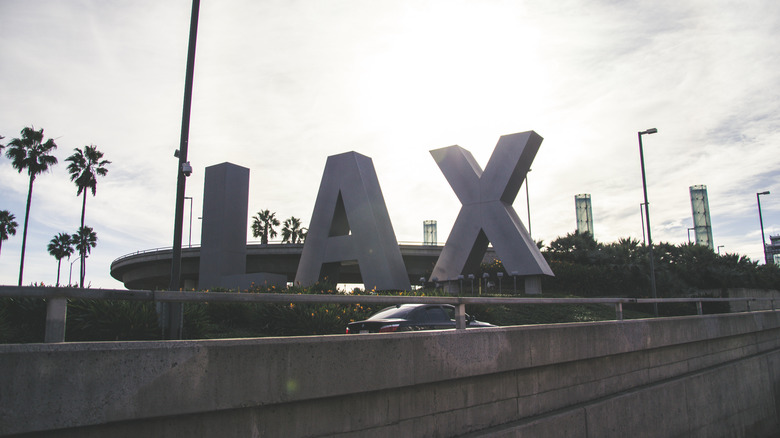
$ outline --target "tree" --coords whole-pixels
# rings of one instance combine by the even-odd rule
[[[76,147],[73,154],[66,159],[70,164],[67,169],[70,175],[71,181],[75,182],[77,189],[77,196],[83,195],[80,226],[83,228],[85,223],[85,213],[87,194],[88,188],[94,197],[96,195],[97,177],[106,175],[109,170],[105,167],[112,162],[106,160],[102,160],[104,154],[94,145],[84,146],[84,151]],[[84,253],[80,253],[81,257],[80,264],[80,287],[84,288],[85,262],[86,257]]]
[[[71,239],[82,258],[86,258],[91,251],[91,248],[96,247],[97,241],[97,236],[91,227],[85,226],[79,228],[78,232],[72,235]],[[81,286],[83,289],[83,274],[82,276],[80,288]]]
[[[0,247],[1,249],[2,242],[8,239],[10,235],[15,235],[18,224],[15,220],[15,216],[7,210],[2,210],[0,213]]]
[[[43,129],[36,130],[32,127],[26,127],[21,130],[21,138],[15,138],[10,141],[7,146],[6,156],[12,160],[12,165],[20,173],[26,169],[29,176],[29,184],[25,215],[19,277],[18,285],[22,286],[27,233],[34,180],[38,175],[47,171],[57,163],[57,158],[50,154],[58,147],[52,139],[43,142]]]
[[[306,236],[306,229],[301,227],[301,220],[292,216],[285,220],[283,224],[282,235],[282,239],[283,243],[291,243],[293,244],[304,241]]]
[[[274,229],[275,226],[279,226],[280,224],[279,220],[275,218],[275,213],[272,213],[268,210],[261,210],[253,217],[252,229],[253,237],[261,237],[261,244],[267,244],[269,239],[277,236],[277,233]]]
[[[70,258],[74,251],[72,236],[66,233],[58,233],[50,242],[48,245],[48,252],[58,261],[58,265],[56,286],[59,286],[61,266],[61,260],[66,257]]]

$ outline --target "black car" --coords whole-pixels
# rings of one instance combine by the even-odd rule
[[[346,334],[371,333],[379,333],[403,331],[455,329],[455,307],[447,304],[403,304],[385,308],[364,321],[360,321],[349,323],[346,329]],[[478,321],[466,314],[467,328],[497,327],[488,323]]]

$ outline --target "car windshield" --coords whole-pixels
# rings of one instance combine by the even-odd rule
[[[390,319],[405,319],[410,312],[416,308],[412,306],[405,306],[403,305],[399,307],[395,306],[386,308],[382,310],[376,314],[367,319],[369,320]]]

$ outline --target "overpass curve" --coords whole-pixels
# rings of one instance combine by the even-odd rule
[[[169,288],[172,253],[170,248],[140,251],[120,257],[112,262],[110,270],[111,276],[124,284],[126,288],[136,290],[160,290]],[[289,282],[294,281],[304,244],[271,243],[267,244],[249,243],[246,248],[246,273],[270,273],[286,275]],[[411,284],[419,284],[421,276],[428,279],[443,248],[443,245],[401,244],[399,247]],[[183,247],[181,274],[185,289],[197,288],[200,262],[200,246]],[[342,263],[340,275],[335,283],[363,283],[357,263]],[[493,248],[489,247],[482,261],[489,263],[497,258]]]

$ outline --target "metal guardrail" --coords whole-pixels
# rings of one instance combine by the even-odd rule
[[[44,342],[64,342],[64,338],[68,299],[108,300],[119,300],[184,303],[191,302],[270,303],[351,304],[404,304],[409,303],[432,304],[450,304],[456,307],[456,329],[465,329],[465,305],[482,304],[522,305],[537,304],[595,304],[614,305],[617,321],[623,320],[623,304],[677,303],[696,303],[698,316],[703,314],[702,303],[713,302],[745,302],[747,310],[751,312],[751,303],[766,302],[771,303],[771,310],[775,312],[775,298],[760,298],[756,297],[738,298],[544,298],[509,297],[435,296],[369,295],[289,294],[279,293],[203,292],[97,289],[87,289],[63,287],[34,287],[0,286],[0,298],[41,298],[47,301],[46,329]]]

